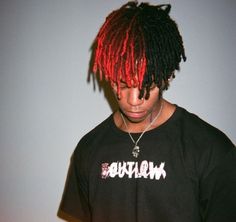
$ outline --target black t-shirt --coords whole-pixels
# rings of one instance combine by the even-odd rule
[[[139,141],[140,151],[138,158],[132,156],[133,143],[127,133],[122,131],[116,127],[112,115],[82,138],[75,150],[72,157],[66,185],[61,203],[60,210],[83,221],[102,222],[225,222],[236,222],[236,152],[233,143],[220,131],[184,109],[177,106],[176,111],[166,122],[159,127],[146,132]],[[140,133],[131,135],[137,140]]]

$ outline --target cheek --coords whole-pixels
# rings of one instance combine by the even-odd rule
[[[150,99],[154,99],[154,100],[159,98],[160,91],[158,87],[156,87],[150,91]]]
[[[122,91],[121,91],[119,95],[116,94],[117,102],[120,108],[126,108],[128,105],[127,101],[126,92]]]
[[[120,91],[118,92],[117,88],[113,88],[113,92],[115,93],[116,98],[117,98],[119,103],[124,103],[124,101],[128,96],[129,95],[128,92],[127,88],[123,89],[124,88],[120,88]]]
[[[154,89],[154,90],[150,92],[150,96],[149,99],[145,100],[144,98],[144,100],[147,105],[148,106],[152,106],[156,104],[158,102],[159,98],[159,89],[157,88],[158,89]]]

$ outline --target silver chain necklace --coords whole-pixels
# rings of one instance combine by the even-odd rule
[[[134,147],[132,151],[132,155],[136,158],[138,158],[140,151],[140,146],[139,148],[138,143],[144,134],[152,125],[158,118],[160,115],[162,111],[163,105],[163,103],[161,103],[161,106],[159,111],[157,115],[156,116],[148,126],[147,124],[147,126],[136,141],[134,139],[131,134],[128,130],[128,127],[124,117],[122,113],[120,111],[120,114],[127,130],[129,136],[134,144]]]

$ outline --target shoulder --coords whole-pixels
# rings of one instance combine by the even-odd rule
[[[183,108],[179,107],[178,108],[180,111],[181,115],[180,116],[180,122],[182,129],[187,137],[189,139],[199,143],[206,143],[209,145],[226,145],[226,147],[230,147],[234,146],[230,140],[225,133],[216,127],[210,124],[195,114],[190,112]]]
[[[113,124],[113,115],[111,115],[103,121],[86,134],[81,138],[75,150],[75,153],[82,152],[85,148],[87,152],[91,146],[92,147],[95,145],[100,143],[100,141],[101,141],[108,136],[108,134],[111,130],[111,128]]]
[[[178,107],[179,116],[178,121],[179,136],[183,143],[183,151],[187,157],[193,156],[194,161],[198,169],[200,174],[206,174],[210,173],[213,169],[224,162],[228,155],[235,152],[235,146],[232,142],[224,132],[208,123],[204,120],[199,117],[195,114],[189,112],[183,108]]]

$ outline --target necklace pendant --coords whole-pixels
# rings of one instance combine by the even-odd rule
[[[140,150],[139,146],[135,145],[135,146],[132,151],[132,155],[136,158],[138,158],[138,157]]]

